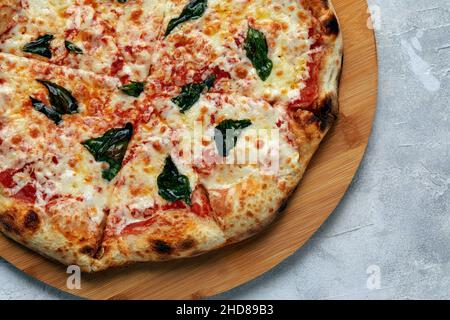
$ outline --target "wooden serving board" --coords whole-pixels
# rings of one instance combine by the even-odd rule
[[[52,286],[79,296],[96,299],[182,299],[201,298],[220,293],[252,280],[275,266],[299,249],[323,223],[335,208],[346,191],[358,167],[364,153],[370,133],[375,111],[377,91],[377,70],[376,49],[373,32],[367,26],[368,17],[366,0],[334,0],[344,37],[345,57],[340,96],[341,116],[314,158],[302,182],[284,212],[276,222],[262,234],[244,242],[195,258],[169,262],[140,264],[123,269],[117,269],[95,274],[82,274],[80,290],[69,290],[66,285],[67,278],[66,267],[50,261],[19,245],[5,238],[0,235],[0,255],[19,269],[32,276]]]

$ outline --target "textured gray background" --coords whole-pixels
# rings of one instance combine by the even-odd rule
[[[450,298],[450,88],[450,0],[369,0],[373,13],[380,13],[380,24],[376,31],[379,55],[380,86],[378,108],[374,129],[364,161],[347,195],[332,216],[303,248],[276,268],[254,281],[219,296],[226,299],[394,299]],[[0,259],[0,299],[59,299],[72,297],[32,279]]]

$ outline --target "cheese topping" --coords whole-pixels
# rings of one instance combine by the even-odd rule
[[[14,19],[13,27],[0,37],[0,163],[5,164],[0,170],[0,188],[3,196],[28,202],[43,212],[57,212],[63,217],[88,217],[88,230],[94,231],[101,226],[109,212],[108,228],[119,234],[130,224],[146,221],[157,212],[183,209],[190,214],[209,216],[197,208],[207,202],[207,195],[233,188],[254,178],[275,183],[289,177],[299,177],[301,171],[298,148],[294,143],[284,102],[299,99],[308,79],[312,79],[309,65],[318,49],[310,35],[314,21],[296,0],[210,0],[203,15],[186,19],[166,34],[169,23],[181,14],[187,1],[171,0],[159,2],[154,0],[112,1],[72,0],[24,0]],[[84,142],[102,137],[114,128],[122,128],[125,124],[133,126],[133,134],[122,163],[111,154],[117,146],[106,144],[106,160],[88,148]],[[162,192],[158,179],[166,168],[169,158],[181,181],[191,193],[187,199],[172,201]],[[74,112],[60,112],[61,120],[50,113],[57,111],[47,89],[37,80],[51,81],[73,95],[78,107]],[[249,30],[256,30],[268,47],[262,54],[271,64],[270,74],[264,78],[247,45]],[[140,96],[128,96],[118,88],[135,81],[144,82],[145,90]],[[110,182],[102,177],[102,171],[113,165],[112,158],[122,164]],[[219,133],[231,128],[236,136],[230,139],[232,145],[221,146]],[[50,39],[38,50],[22,50],[45,35]],[[68,50],[66,41],[70,41],[80,52]],[[38,108],[33,101],[40,101]]]
[[[247,96],[262,98],[271,102],[293,100],[299,97],[305,81],[310,77],[307,64],[312,60],[311,55],[314,51],[311,46],[315,40],[308,37],[312,22],[298,2],[265,0],[250,1],[225,1],[213,0],[208,2],[208,8],[202,18],[182,24],[166,39],[162,40],[162,47],[154,62],[160,63],[152,78],[159,79],[167,83],[192,82],[201,75],[204,79],[213,69],[224,71],[228,76],[222,78],[218,85],[217,91],[239,92]],[[265,35],[269,50],[269,57],[273,63],[273,70],[266,81],[261,80],[246,53],[244,43],[249,26],[260,31]],[[170,18],[179,14],[184,4],[174,4],[166,15],[166,25]]]
[[[200,180],[208,188],[228,188],[246,178],[249,174],[279,176],[291,174],[297,170],[299,155],[295,148],[291,143],[286,125],[282,126],[287,117],[286,113],[282,108],[270,106],[267,102],[234,95],[221,95],[212,93],[203,95],[197,103],[183,115],[179,113],[179,108],[170,101],[163,99],[157,102],[156,109],[161,112],[162,116],[182,139],[179,145],[186,159],[190,159],[194,167],[205,179]],[[227,119],[239,120],[247,119],[251,121],[251,125],[244,130],[238,138],[235,146],[230,154],[224,158],[219,154],[215,141],[215,128],[222,121]]]

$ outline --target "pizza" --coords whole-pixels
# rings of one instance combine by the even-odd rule
[[[328,0],[61,0],[0,0],[0,231],[6,236],[50,258],[68,265],[78,265],[83,271],[91,272],[138,262],[157,261],[196,256],[251,237],[265,228],[276,218],[299,183],[310,161],[338,115],[338,90],[342,59],[342,36],[333,6]]]

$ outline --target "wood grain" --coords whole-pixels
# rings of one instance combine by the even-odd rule
[[[0,252],[1,256],[24,272],[52,286],[79,296],[98,299],[196,299],[220,293],[249,281],[269,270],[298,250],[326,219],[337,205],[347,189],[358,167],[364,153],[370,133],[375,110],[377,91],[377,72],[376,49],[373,32],[367,28],[367,6],[365,0],[333,0],[341,23],[344,39],[345,57],[340,96],[341,111],[339,120],[325,140],[312,162],[302,182],[284,212],[274,224],[260,235],[244,242],[200,257],[170,262],[141,264],[122,269],[111,270],[97,274],[82,275],[82,290],[69,290],[66,286],[67,274],[64,266],[54,263],[7,239],[0,236]]]

